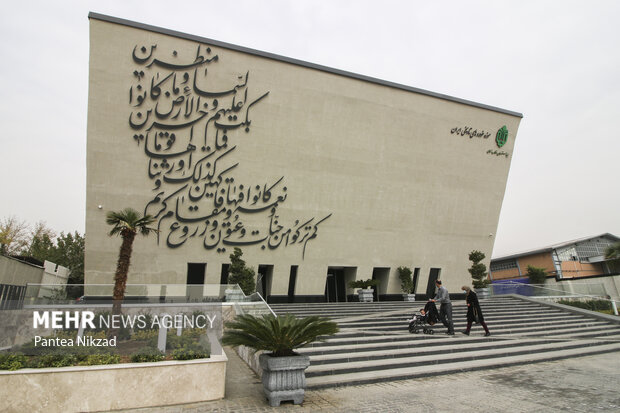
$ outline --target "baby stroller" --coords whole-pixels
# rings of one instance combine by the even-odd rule
[[[439,321],[439,315],[436,307],[433,302],[429,301],[424,308],[420,310],[419,314],[414,314],[412,318],[409,323],[409,333],[418,333],[421,328],[424,334],[434,334],[432,326]]]

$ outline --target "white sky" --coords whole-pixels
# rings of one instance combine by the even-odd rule
[[[89,32],[87,14],[92,11],[261,50],[524,113],[517,139],[493,253],[493,257],[584,236],[608,232],[620,236],[620,194],[618,182],[620,143],[620,1],[584,1],[550,0],[427,1],[407,0],[393,1],[287,0],[235,1],[57,1],[40,0],[4,3],[0,17],[0,180],[0,218],[12,215],[32,223],[43,219],[55,231],[84,231],[86,122],[87,116]]]

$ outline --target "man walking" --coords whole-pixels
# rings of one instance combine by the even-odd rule
[[[449,298],[449,294],[446,288],[442,286],[441,280],[436,280],[436,285],[438,289],[436,296],[431,301],[440,303],[439,317],[443,324],[448,330],[446,334],[450,335],[454,335],[454,329],[452,317],[452,306],[451,302]]]

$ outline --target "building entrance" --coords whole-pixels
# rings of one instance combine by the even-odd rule
[[[428,299],[432,299],[435,295],[436,287],[435,283],[439,278],[440,273],[441,269],[439,268],[431,268],[430,271],[429,276],[426,293]]]
[[[345,278],[344,269],[341,267],[329,267],[327,275],[325,291],[325,300],[328,302],[346,302],[346,293]]]
[[[256,290],[259,292],[265,301],[268,302],[269,297],[271,294],[271,289],[273,269],[273,265],[259,265],[257,275],[257,286]]]
[[[202,301],[203,296],[204,280],[205,277],[206,263],[187,263],[187,284],[186,295],[188,302]]]

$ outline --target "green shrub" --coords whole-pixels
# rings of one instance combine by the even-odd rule
[[[158,335],[158,330],[148,330],[144,329],[146,330],[139,330],[135,332],[132,336],[132,339],[138,341],[148,340],[152,340],[153,338],[157,339]]]
[[[153,362],[162,361],[164,358],[164,354],[157,349],[152,347],[146,347],[131,355],[131,361],[136,363],[143,362]]]
[[[27,357],[22,354],[18,354],[0,353],[0,370],[8,370],[12,371],[20,369],[26,366],[27,362]]]
[[[563,300],[559,300],[558,303],[560,304],[572,306],[593,311],[599,311],[599,312],[612,310],[612,307],[610,301],[604,300],[597,300],[579,301]]]
[[[203,346],[196,342],[178,348],[172,351],[172,355],[173,359],[178,360],[189,360],[201,358],[209,358],[210,354],[209,350],[204,348]]]
[[[178,336],[175,334],[171,334],[173,335],[168,335],[166,343],[166,349],[176,349],[189,346],[196,342],[195,338],[188,335],[184,335]]]
[[[78,362],[78,365],[84,366],[97,365],[118,364],[120,361],[120,356],[115,354],[92,354],[86,356],[84,360]]]
[[[77,360],[75,356],[71,354],[45,354],[40,356],[32,358],[26,367],[35,368],[60,367],[71,366],[76,364]]]
[[[358,288],[365,289],[371,287],[375,287],[379,284],[379,280],[368,279],[366,280],[358,280],[352,281],[349,283],[349,287],[354,289]]]
[[[528,264],[526,276],[528,277],[531,284],[544,284],[547,278],[547,273],[544,268],[540,268],[529,265]]]
[[[198,337],[204,334],[204,329],[195,328],[193,329],[186,329],[182,330],[181,336],[177,336],[176,329],[169,329],[167,333],[166,345],[166,349],[169,350],[178,348],[183,347],[197,341]],[[147,345],[152,348],[156,348],[158,341],[158,331],[154,330],[155,334],[152,335],[148,338]]]
[[[134,327],[134,332],[139,332],[156,331],[156,330],[152,328],[153,317],[150,313],[146,312],[141,312],[138,314],[144,321],[144,326],[143,328],[137,327],[139,326]]]

